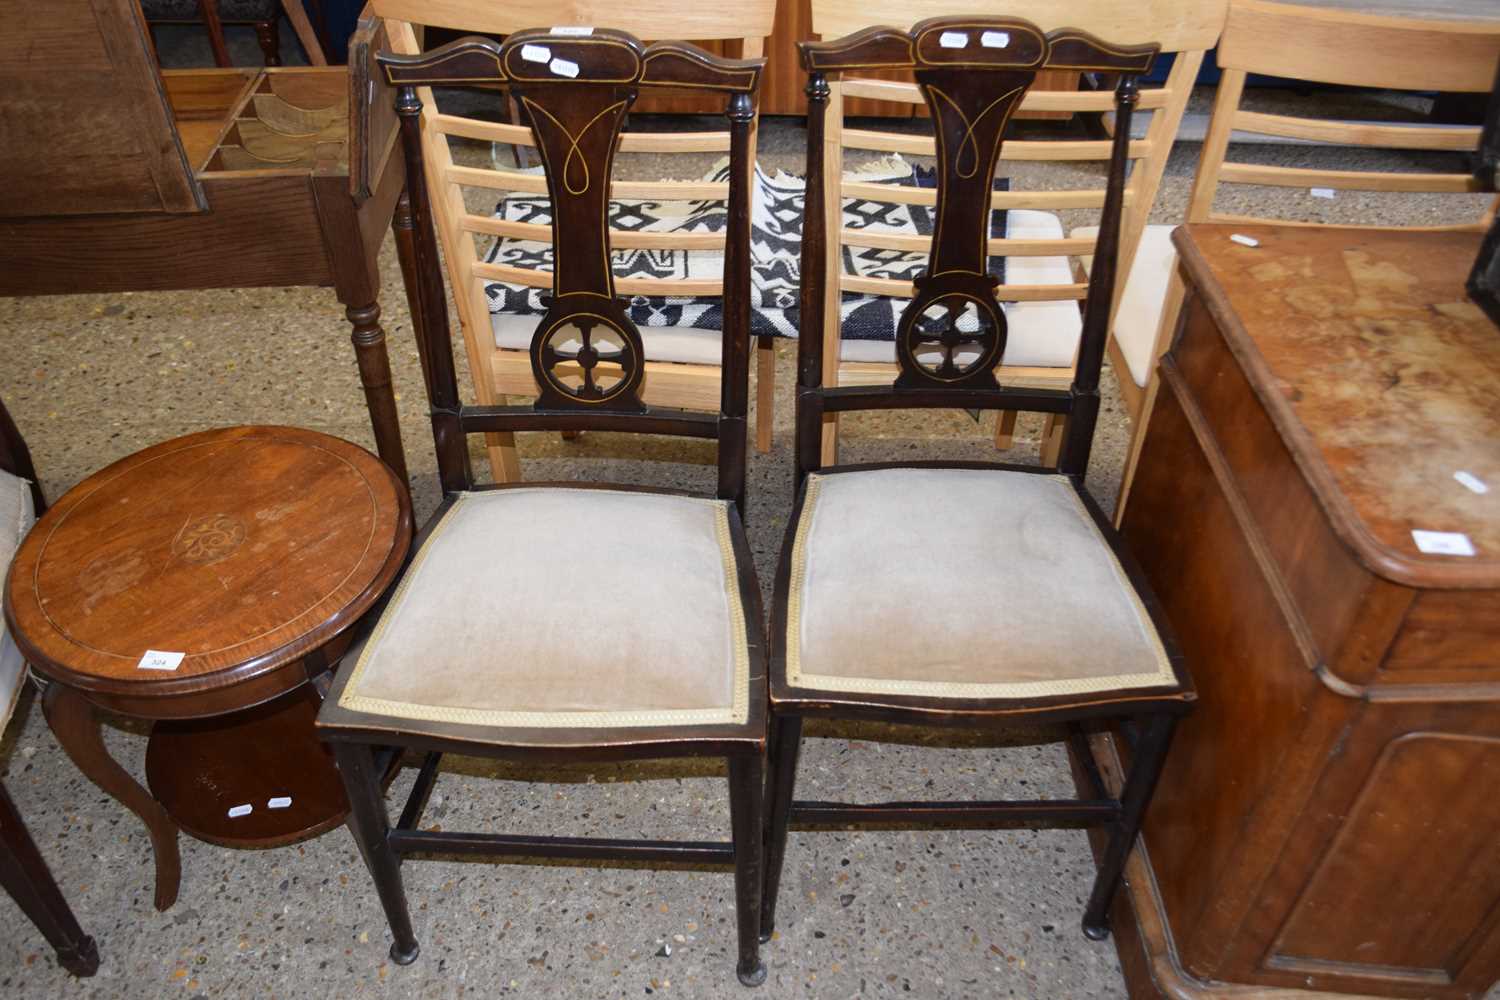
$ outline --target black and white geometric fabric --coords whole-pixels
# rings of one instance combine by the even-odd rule
[[[805,179],[782,172],[770,176],[757,168],[752,200],[752,334],[796,338],[799,328],[798,304]],[[728,223],[723,201],[611,201],[610,227],[622,230],[648,232],[721,232]],[[614,273],[620,277],[719,279],[724,257],[721,251],[614,249]],[[684,327],[706,330],[722,330],[722,300],[717,297],[633,296],[626,310],[637,327]],[[844,228],[929,236],[933,230],[932,207],[861,199],[844,200]],[[845,293],[842,308],[844,339],[894,341],[896,325],[908,299]],[[844,247],[844,272],[855,275],[910,281],[926,267],[927,255],[879,248]],[[865,165],[848,176],[859,181],[934,187],[935,173],[894,155]],[[485,286],[491,314],[542,315],[549,290],[495,282]],[[490,262],[551,272],[552,248],[547,244],[497,237],[484,259]],[[515,195],[499,201],[494,217],[509,221],[551,225],[550,204],[545,197]],[[723,182],[728,179],[728,159],[716,163],[703,180]],[[1006,212],[995,211],[990,232],[997,237],[1005,235]],[[1004,257],[992,258],[991,271],[1004,281]],[[1004,190],[1005,180],[996,180],[996,190]]]

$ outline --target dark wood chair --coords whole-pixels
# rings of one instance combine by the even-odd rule
[[[100,964],[94,939],[83,932],[4,787],[0,783],[0,883],[55,950],[58,963],[79,977],[93,976]],[[0,401],[0,579],[3,575],[29,525],[46,506],[28,450],[4,403]],[[0,622],[0,731],[10,721],[29,673],[26,664],[7,628]]]
[[[223,68],[233,65],[223,30],[225,25],[246,25],[254,27],[266,66],[281,66],[279,18],[285,12],[311,65],[326,65],[326,59],[302,0],[139,0],[148,27],[153,28],[160,24],[202,24],[205,28],[216,65]]]
[[[319,715],[320,733],[333,744],[352,807],[351,823],[393,931],[392,959],[409,964],[418,952],[401,878],[400,858],[413,852],[734,866],[741,982],[755,986],[766,977],[758,953],[765,720],[765,666],[758,589],[740,518],[745,484],[750,212],[748,174],[755,94],[764,60],[725,60],[680,42],[643,45],[624,32],[594,28],[591,34],[521,31],[500,44],[472,37],[417,56],[380,56],[397,97],[409,179],[424,177],[420,85],[505,86],[527,110],[546,172],[557,252],[553,297],[531,340],[530,358],[539,394],[533,406],[475,406],[460,404],[427,185],[409,184],[415,241],[416,311],[444,501],[417,539],[411,564],[368,634],[357,640]],[[614,293],[606,212],[612,162],[624,118],[639,91],[656,87],[715,92],[725,101],[731,139],[720,408],[716,414],[652,408],[638,395],[646,363],[641,338]],[[537,763],[693,756],[727,758],[732,840],[714,842],[565,838],[418,830],[444,751]],[[476,490],[466,440],[472,433],[591,430],[683,435],[717,441],[716,496],[598,484],[504,484]],[[399,822],[391,826],[378,782],[394,754],[410,748],[427,754]]]
[[[970,17],[923,20],[909,31],[874,27],[839,40],[801,45],[811,107],[802,308],[806,329],[822,330],[827,239],[822,161],[830,80],[848,68],[912,70],[934,120],[939,173],[935,228],[928,267],[897,327],[898,374],[891,385],[823,387],[822,337],[801,337],[797,413],[798,494],[777,576],[772,622],[770,768],[762,938],[771,931],[789,824],[977,827],[1017,821],[1056,825],[1102,825],[1110,833],[1082,924],[1090,938],[1107,935],[1107,911],[1167,750],[1176,718],[1191,707],[1194,693],[1154,601],[1083,482],[1100,401],[1098,386],[1115,277],[1136,76],[1150,69],[1158,46],[1107,44],[1071,28],[1044,33],[1026,20]],[[1097,71],[1120,75],[1115,102],[1117,122],[1075,376],[1069,389],[1014,387],[996,381],[1008,329],[986,256],[1006,251],[986,244],[992,177],[1007,120],[1041,69]],[[792,801],[803,719],[811,717],[979,728],[1053,724],[1080,760],[1084,798],[1061,801],[839,803]],[[907,463],[819,469],[823,416],[858,409],[957,408],[1041,411],[1069,418],[1057,468],[973,463]],[[1088,730],[1114,718],[1134,740],[1124,790],[1111,795],[1089,746]]]

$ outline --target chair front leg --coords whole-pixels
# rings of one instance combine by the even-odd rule
[[[390,824],[372,746],[339,742],[332,745],[351,809],[348,825],[372,878],[393,935],[390,958],[399,965],[408,965],[418,957],[419,947],[413,932],[400,871],[400,859],[389,843]]]
[[[762,985],[767,977],[767,970],[759,955],[761,900],[763,865],[762,823],[765,767],[763,754],[728,757],[731,822],[735,863],[735,887],[739,952],[737,974],[741,984],[751,987]]]
[[[1176,724],[1176,716],[1163,714],[1139,719],[1142,733],[1134,749],[1133,759],[1120,794],[1121,816],[1112,827],[1083,919],[1083,933],[1092,940],[1102,940],[1109,936],[1109,912],[1122,877],[1125,863],[1134,844],[1161,772]]]
[[[777,715],[773,712],[770,725],[769,754],[769,779],[766,794],[766,822],[765,826],[766,860],[765,884],[762,895],[760,928],[762,941],[768,941],[773,931],[778,892],[783,869],[791,806],[799,757],[802,726],[802,717]]]

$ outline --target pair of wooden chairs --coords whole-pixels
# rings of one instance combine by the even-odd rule
[[[1261,0],[1231,0],[1216,57],[1222,73],[1189,198],[1185,221],[1257,225],[1356,225],[1362,228],[1403,228],[1380,222],[1390,198],[1425,198],[1430,220],[1413,228],[1484,232],[1495,217],[1495,201],[1485,196],[1464,155],[1477,153],[1482,130],[1477,126],[1444,124],[1436,109],[1431,122],[1353,121],[1246,109],[1246,81],[1252,74],[1282,78],[1322,87],[1364,87],[1421,94],[1485,94],[1494,86],[1500,58],[1500,22],[1446,20],[1441,13],[1420,17],[1405,7],[1400,15]],[[1175,333],[1185,292],[1170,239],[1171,224],[1146,227],[1116,310],[1109,353],[1134,428],[1117,518],[1121,518],[1155,390],[1154,369]],[[1249,215],[1231,208],[1250,185],[1307,191],[1300,218]],[[1260,163],[1243,144],[1232,158],[1230,144],[1257,137],[1271,138],[1279,150],[1305,148],[1302,165]],[[1398,172],[1360,168],[1364,150],[1410,150],[1416,169]]]
[[[1126,206],[1129,120],[1158,49],[1149,39],[1101,40],[1073,28],[1045,31],[1020,18],[948,17],[801,46],[811,105],[802,309],[808,328],[821,330],[830,286],[828,204],[840,194],[823,169],[833,91],[845,73],[875,68],[912,72],[934,120],[938,184],[930,262],[900,320],[893,379],[885,385],[825,385],[821,336],[799,340],[796,503],[777,576],[768,644],[743,526],[748,410],[750,181],[756,91],[764,61],[723,59],[681,42],[642,43],[618,30],[568,27],[514,32],[501,44],[471,37],[422,55],[381,57],[388,84],[397,88],[408,179],[431,176],[422,87],[460,85],[507,89],[529,114],[552,202],[555,269],[547,311],[531,332],[527,358],[538,393],[533,406],[460,402],[428,189],[411,182],[416,314],[444,500],[418,538],[401,581],[351,649],[318,718],[321,735],[333,744],[352,807],[351,824],[393,931],[392,959],[404,965],[419,952],[400,872],[404,856],[435,853],[732,866],[736,878],[739,980],[753,986],[766,978],[758,947],[770,934],[789,823],[987,826],[1019,821],[1103,827],[1109,834],[1082,926],[1091,938],[1107,934],[1109,908],[1179,716],[1191,707],[1194,691],[1142,578],[1083,484],[1099,402],[1099,380]],[[624,118],[638,94],[671,87],[722,95],[730,153],[718,412],[704,415],[654,404],[643,390],[652,362],[641,332],[626,314],[610,264],[609,193]],[[995,374],[1010,327],[989,265],[992,180],[1007,123],[1041,70],[1099,70],[1119,77],[1098,239],[1073,381],[1066,389],[1016,386]],[[420,829],[424,805],[448,751],[534,763],[698,756],[727,760],[731,840],[712,842],[546,837]],[[844,804],[793,800],[802,719],[813,716],[987,728],[1047,724],[1079,755],[1084,795],[1079,800]],[[590,428],[712,439],[719,455],[714,495],[576,483],[475,485],[466,436]],[[861,409],[1022,409],[1069,417],[1057,467],[953,463],[822,468],[824,418]],[[1116,720],[1130,748],[1123,788],[1105,787],[1087,736]],[[392,825],[380,784],[396,756],[412,749],[426,754],[405,807]]]
[[[537,392],[527,351],[535,318],[498,308],[495,283],[523,289],[551,288],[548,271],[493,258],[494,240],[544,248],[553,241],[549,225],[495,216],[495,199],[546,195],[544,178],[456,153],[449,140],[468,139],[529,148],[535,144],[530,128],[444,110],[424,96],[424,139],[434,220],[445,259],[478,401],[489,406]],[[1111,153],[1108,140],[1029,139],[1005,143],[996,172],[1020,174],[990,197],[996,220],[993,255],[1006,261],[1003,298],[1011,333],[999,372],[1006,382],[1065,390],[1073,381],[1081,334],[1080,305],[1087,291],[1079,265],[1093,253],[1095,238],[1067,230],[1097,217],[1105,196],[1097,171]],[[1129,270],[1203,58],[1223,27],[1225,0],[1159,0],[1126,6],[1110,0],[1012,0],[1003,10],[1047,27],[1077,26],[1104,37],[1152,39],[1175,59],[1163,85],[1142,90],[1138,111],[1150,119],[1142,139],[1132,142],[1120,254]],[[831,81],[821,183],[862,205],[864,218],[929,215],[937,203],[932,186],[878,183],[846,174],[846,168],[877,154],[929,157],[935,153],[932,137],[866,127],[858,120],[873,100],[920,107],[926,100],[906,69],[855,71]],[[838,303],[848,295],[910,297],[910,281],[846,272],[845,259],[923,254],[930,237],[881,225],[847,225],[840,197],[825,204],[827,287],[822,329],[814,330],[803,320],[800,334],[823,336],[824,385],[887,385],[897,372],[894,341],[846,338]],[[654,4],[626,7],[574,0],[562,20],[608,25],[646,40],[687,37],[747,58],[759,57],[777,19],[777,0],[711,1],[665,12]],[[712,412],[719,399],[718,329],[641,326],[647,361],[641,395],[651,404]],[[423,27],[502,35],[560,18],[556,4],[541,0],[497,4],[372,0],[371,9],[385,20],[394,51],[418,54]],[[811,0],[811,29],[823,38],[839,38],[872,25],[913,23],[933,16],[993,14],[995,7],[980,0]],[[611,228],[612,248],[636,256],[714,254],[725,249],[722,228],[660,233],[633,225]],[[621,153],[671,154],[675,162],[729,152],[724,131],[631,131],[620,136]],[[725,182],[691,179],[614,181],[611,196],[630,204],[722,200]],[[724,287],[718,276],[659,275],[616,277],[616,291],[640,304],[670,297],[719,297]],[[773,444],[774,338],[755,336],[755,447],[765,453]],[[1113,106],[1108,92],[1032,89],[1018,112],[1095,116]],[[493,432],[486,437],[495,481],[518,481],[522,475],[512,435]],[[1063,439],[1064,419],[1049,414],[1042,449],[1043,461],[1055,465]],[[996,447],[1012,447],[1015,411],[1001,410],[996,417]],[[835,461],[839,417],[830,413],[824,430],[824,462]]]

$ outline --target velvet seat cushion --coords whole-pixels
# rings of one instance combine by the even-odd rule
[[[27,481],[4,471],[0,471],[0,580],[3,580],[22,539],[34,521],[34,512],[31,492]],[[26,664],[13,638],[0,619],[0,729],[4,728],[14,710],[26,677]]]
[[[785,624],[787,684],[797,689],[963,699],[1004,699],[1086,694],[1174,684],[1174,673],[1151,619],[1096,523],[1065,475],[994,470],[896,468],[810,476],[794,540]]]
[[[461,494],[419,549],[354,667],[337,705],[356,713],[486,728],[553,729],[744,724],[749,706],[749,641],[732,535],[730,504],[709,499],[611,489],[520,487]]]
[[[1171,236],[1175,225],[1148,225],[1144,229],[1117,309],[1111,333],[1125,360],[1131,378],[1137,386],[1146,387],[1157,361],[1154,350],[1161,322],[1167,292],[1177,259]],[[1079,227],[1072,231],[1071,236],[1097,238],[1097,227]],[[1084,260],[1086,268],[1091,262],[1090,257]]]

